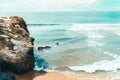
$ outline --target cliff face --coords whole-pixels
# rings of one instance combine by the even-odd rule
[[[13,71],[17,73],[23,73],[33,69],[34,65],[33,47],[33,43],[34,39],[29,36],[29,32],[28,32],[26,23],[25,22],[21,17],[14,16],[12,17],[8,17],[10,18],[5,17],[1,17],[0,20],[0,60],[1,70],[8,70]]]

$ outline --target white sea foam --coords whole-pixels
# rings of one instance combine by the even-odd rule
[[[111,61],[105,60],[94,63],[90,65],[80,66],[70,66],[69,68],[75,71],[83,71],[81,70],[91,73],[95,72],[99,70],[106,71],[112,71],[116,72],[120,67],[120,57],[116,59]]]
[[[43,27],[39,26],[40,27],[36,26],[32,26],[27,28],[31,31],[29,32],[34,31],[35,32],[39,31],[43,31],[52,30],[56,29],[56,27],[48,26],[41,26]]]
[[[65,24],[60,24],[62,25],[53,25],[55,26],[51,25],[46,25],[38,26],[32,25],[34,26],[28,26],[28,29],[31,31],[36,31],[34,32],[39,31],[46,31],[50,30],[48,31],[53,30],[66,30],[72,25],[67,24],[69,25]]]
[[[88,31],[83,34],[86,35],[88,37],[87,42],[88,45],[91,46],[103,46],[104,44],[105,43],[101,43],[101,40],[106,37],[102,34],[96,32],[90,31]]]
[[[104,38],[104,35],[101,34],[96,32],[90,31],[88,31],[83,34],[87,35],[88,38],[94,38],[92,39],[99,38]]]
[[[39,26],[34,26],[34,25],[29,27],[28,25],[28,29],[36,31],[37,29],[37,31],[40,30],[51,30],[60,29],[71,30],[75,31],[84,30],[116,30],[120,29],[120,24],[70,24],[72,25],[68,24],[69,25],[65,24],[60,24],[62,25],[53,25],[55,26],[51,25],[47,25]]]
[[[120,67],[120,56],[117,55],[109,52],[104,52],[104,54],[105,54],[114,58],[116,59],[109,61],[111,60],[104,60],[94,63],[90,65],[80,66],[70,66],[69,68],[75,71],[83,71],[81,70],[91,73],[95,72],[99,70],[106,71],[112,71],[116,72]]]
[[[118,30],[114,32],[115,34],[120,36],[120,30]]]
[[[100,42],[96,41],[88,40],[87,43],[89,46],[94,47],[99,46],[103,46],[104,44]]]
[[[119,56],[115,54],[108,52],[104,52],[104,54],[105,54],[112,57],[116,59],[120,57]]]
[[[69,30],[77,31],[82,30],[116,30],[120,29],[120,27],[113,27],[116,26],[120,26],[120,24],[73,24],[73,25]]]
[[[87,37],[87,39],[88,45],[96,47],[97,46],[103,46],[104,44],[105,43],[101,41],[103,41],[102,38],[109,37],[103,33],[102,33],[96,30],[106,30],[102,32],[104,32],[108,31],[109,32],[119,34],[120,27],[116,27],[116,25],[119,25],[117,24],[74,24],[71,26],[67,26],[67,29],[64,25],[60,26],[53,26],[55,27],[51,26],[37,27],[32,26],[34,27],[28,27],[28,28],[33,35],[35,36],[35,32],[37,34],[42,31],[53,30],[60,29],[69,30],[71,32],[70,30],[75,31],[76,35],[78,31],[79,32],[80,32],[80,34],[84,34],[82,35]],[[105,60],[97,62],[94,63],[90,65],[80,66],[69,66],[69,68],[76,71],[80,71],[83,70],[90,73],[96,72],[97,70],[112,71],[116,71],[119,67],[120,69],[120,58],[119,56],[112,53],[110,53],[106,51],[107,52],[102,53],[105,54],[107,56],[109,56],[114,58],[114,60]],[[36,65],[35,70],[40,70],[44,67],[43,66],[41,67],[37,66]],[[67,36],[69,36],[73,33],[71,33]],[[77,38],[79,34],[78,32]],[[58,49],[62,51],[64,50]],[[114,32],[111,31],[115,30],[114,31]],[[113,26],[115,25],[115,27]],[[72,36],[74,36],[73,34]],[[39,37],[38,35],[37,37]],[[63,55],[62,53],[61,55]]]

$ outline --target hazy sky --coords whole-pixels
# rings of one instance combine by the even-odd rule
[[[41,11],[120,11],[120,0],[0,0],[0,12],[5,12],[3,11],[10,12],[23,12],[27,11],[25,12]]]

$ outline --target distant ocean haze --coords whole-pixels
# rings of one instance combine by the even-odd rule
[[[21,12],[11,13],[13,12],[9,13],[6,12],[2,13],[1,11],[0,15],[3,16],[15,16],[13,15],[24,17],[27,22],[27,24],[51,24],[55,23],[53,24],[66,23],[120,23],[120,12]]]

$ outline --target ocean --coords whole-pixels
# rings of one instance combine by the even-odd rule
[[[23,17],[27,23],[30,33],[31,37],[35,38],[34,47],[34,53],[36,61],[34,70],[58,71],[65,71],[78,72],[83,71],[91,73],[98,71],[117,72],[120,68],[120,12],[28,12],[22,13],[16,12],[18,13],[0,13],[0,15],[5,16],[10,16],[15,15]],[[40,52],[37,48],[40,46],[51,46],[52,48],[41,51]],[[60,43],[57,46],[56,43]]]

